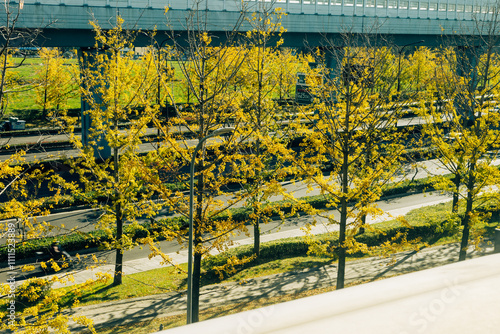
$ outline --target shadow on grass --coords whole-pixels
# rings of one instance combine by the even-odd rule
[[[109,284],[87,292],[81,295],[71,292],[64,296],[65,297],[61,301],[60,307],[67,308],[71,308],[75,300],[79,300],[82,303],[91,303],[95,301],[103,302],[103,298],[100,294],[105,292],[113,288],[112,283]],[[116,293],[107,294],[104,301],[108,301],[117,300],[121,299],[119,295],[115,292]]]
[[[287,272],[290,271],[300,271],[308,269],[313,270],[320,269],[322,266],[329,265],[337,260],[325,258],[324,260],[319,260],[316,258],[311,258],[311,260],[305,261],[298,261],[290,262],[285,265],[283,265],[281,261],[291,258],[297,258],[295,255],[283,258],[262,258],[256,259],[245,264],[241,265],[235,267],[235,272],[230,273],[226,272],[222,272],[222,279],[216,271],[212,269],[204,271],[201,278],[201,286],[204,286],[221,283],[221,282],[237,275],[245,270],[249,272],[251,277],[260,276],[265,276],[265,271],[270,271],[282,268]],[[182,283],[187,284],[186,279]],[[307,258],[307,256],[303,256],[302,258]]]

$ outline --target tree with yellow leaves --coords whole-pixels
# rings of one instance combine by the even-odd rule
[[[437,158],[443,167],[451,173],[452,178],[436,177],[435,188],[453,192],[452,215],[462,230],[459,260],[465,260],[473,226],[486,223],[489,214],[482,214],[477,208],[485,201],[493,199],[497,203],[498,192],[491,186],[498,185],[500,174],[493,161],[498,158],[500,138],[499,127],[500,117],[496,105],[496,97],[499,93],[500,59],[497,50],[499,22],[498,18],[499,10],[495,8],[491,16],[484,20],[477,20],[477,29],[479,39],[461,36],[455,43],[462,46],[445,50],[440,61],[438,81],[433,84],[429,99],[434,103],[420,106],[420,110],[426,121],[425,132],[437,153]],[[465,211],[459,215],[459,198],[465,199]],[[434,102],[432,93],[444,95],[443,99]],[[476,243],[482,240],[483,236],[479,232],[474,239]],[[441,86],[446,86],[446,90],[441,90]]]
[[[36,72],[37,85],[35,86],[36,98],[36,102],[42,109],[42,117],[45,118],[49,116],[57,117],[58,110],[63,110],[67,109],[67,105],[68,99],[72,97],[78,90],[77,69],[75,65],[68,64],[66,67],[63,58],[59,49],[55,49],[41,48],[38,53],[41,61],[41,67]]]
[[[356,242],[355,235],[366,226],[364,220],[367,214],[375,216],[381,213],[374,203],[381,196],[382,186],[391,180],[400,166],[404,150],[404,134],[397,131],[396,122],[401,116],[404,104],[400,101],[390,102],[390,97],[397,80],[397,72],[393,67],[393,55],[388,47],[371,47],[368,37],[359,37],[349,34],[344,34],[344,48],[332,47],[326,50],[326,58],[335,58],[338,67],[329,69],[323,65],[310,72],[306,79],[310,91],[314,98],[314,102],[303,108],[302,123],[306,120],[310,122],[308,126],[300,130],[305,138],[300,153],[295,160],[295,164],[304,172],[304,177],[311,186],[319,189],[329,202],[328,207],[337,209],[340,218],[328,214],[323,218],[339,232],[338,244],[334,245],[320,244],[313,240],[311,249],[338,258],[337,289],[344,288],[346,253],[366,250],[366,245]]]
[[[242,182],[240,170],[245,168],[246,154],[238,149],[240,143],[246,140],[248,135],[242,126],[243,112],[240,107],[241,99],[234,91],[236,77],[246,58],[247,50],[235,44],[238,26],[217,46],[212,45],[212,35],[203,29],[203,18],[197,12],[190,19],[187,48],[180,43],[175,45],[175,52],[179,57],[179,67],[182,74],[181,84],[189,89],[189,102],[178,96],[173,96],[170,90],[168,98],[176,109],[177,116],[166,121],[155,120],[155,126],[161,130],[161,142],[158,150],[147,154],[151,165],[142,174],[145,181],[159,196],[170,210],[188,219],[192,214],[193,230],[192,304],[188,304],[188,323],[198,321],[200,283],[203,258],[209,256],[211,251],[223,251],[231,244],[230,237],[235,234],[246,230],[245,221],[235,221],[229,210],[250,195],[245,192],[234,192],[234,186]],[[215,131],[229,126],[232,130],[224,138],[213,135]],[[182,229],[176,235],[181,243],[187,241],[186,229]],[[165,180],[181,185],[180,189],[173,189],[165,184]],[[235,258],[229,265],[219,269],[219,271],[241,262]],[[182,190],[190,187],[193,194],[192,201],[190,196]],[[194,173],[193,186],[190,185],[190,167]],[[195,154],[194,147],[198,147]]]
[[[124,230],[125,223],[133,230],[140,227],[137,221],[137,217],[154,215],[157,208],[150,190],[144,183],[140,174],[145,163],[139,153],[141,149],[154,148],[145,136],[149,122],[156,117],[159,107],[154,105],[154,96],[150,92],[156,81],[151,79],[151,75],[154,71],[154,57],[146,55],[142,61],[134,60],[132,41],[133,36],[122,28],[123,19],[118,16],[116,24],[112,29],[104,31],[96,23],[92,23],[96,34],[96,44],[94,49],[82,52],[81,59],[82,97],[87,107],[81,118],[91,122],[87,133],[83,133],[81,138],[75,134],[70,119],[66,122],[73,144],[80,151],[80,156],[68,162],[79,177],[84,189],[75,191],[103,211],[95,227],[106,230],[112,241],[104,245],[116,250],[115,257],[115,269],[113,285],[120,285],[122,281],[122,268],[124,252],[134,246],[134,242]],[[104,201],[97,201],[96,198],[108,198]]]
[[[243,130],[248,138],[247,150],[247,163],[246,168],[240,168],[243,177],[247,180],[242,187],[252,194],[247,200],[247,206],[252,209],[252,216],[254,247],[254,253],[258,257],[260,253],[260,244],[261,224],[270,220],[270,214],[277,214],[266,205],[270,197],[285,192],[280,183],[287,175],[284,157],[289,156],[287,144],[292,137],[288,120],[294,114],[289,106],[280,105],[282,97],[286,96],[290,89],[290,83],[294,84],[301,65],[301,59],[279,49],[282,43],[281,36],[284,30],[281,24],[281,18],[284,14],[278,9],[267,8],[263,3],[260,10],[252,14],[248,21],[252,29],[246,32],[248,53],[246,59],[238,74],[237,78],[241,78],[238,91],[243,109]]]
[[[0,195],[3,201],[0,213],[0,229],[5,243],[0,246],[6,255],[5,263],[7,267],[7,281],[0,284],[0,330],[9,330],[14,333],[66,332],[70,318],[93,331],[92,322],[88,319],[78,316],[70,317],[61,313],[59,307],[60,297],[67,292],[61,289],[52,289],[52,285],[56,283],[63,286],[70,283],[73,279],[71,274],[59,275],[62,269],[68,268],[69,264],[67,260],[57,262],[52,259],[46,262],[41,262],[40,267],[55,271],[54,275],[38,277],[34,265],[20,265],[21,260],[20,251],[54,233],[57,229],[46,217],[49,213],[50,207],[45,206],[43,199],[37,198],[36,194],[39,188],[43,187],[51,191],[52,198],[56,203],[65,192],[65,182],[55,173],[49,164],[45,166],[38,161],[28,161],[25,151],[19,151],[0,161]],[[84,285],[74,289],[84,290],[91,285],[109,278],[103,276],[97,279],[89,281]],[[76,299],[74,306],[79,305]]]

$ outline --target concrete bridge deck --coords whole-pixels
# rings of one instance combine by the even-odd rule
[[[445,38],[460,35],[481,35],[477,23],[481,24],[496,19],[497,9],[494,2],[488,1],[458,0],[421,0],[417,1],[395,0],[293,0],[261,1],[211,0],[206,1],[180,0],[46,0],[42,2],[38,0],[24,0],[16,27],[28,29],[43,28],[43,39],[39,39],[39,44],[45,46],[57,46],[88,47],[94,44],[92,28],[88,21],[95,20],[105,29],[113,26],[114,19],[118,14],[125,19],[125,28],[135,30],[183,33],[194,26],[187,22],[194,17],[195,22],[203,22],[206,30],[223,35],[232,30],[242,15],[271,8],[280,8],[288,14],[282,18],[283,27],[288,31],[284,35],[286,46],[303,46],[305,40],[310,45],[316,45],[327,36],[335,36],[347,32],[369,34],[380,34],[388,36],[397,44],[404,44],[412,41],[424,39],[426,45],[437,45]],[[239,30],[244,31],[251,29],[247,21],[243,20]],[[140,38],[136,41],[139,46],[150,43],[150,39]],[[9,6],[14,13],[19,0],[10,2]],[[6,20],[6,13],[0,13],[0,19]],[[158,34],[164,39],[164,34]]]

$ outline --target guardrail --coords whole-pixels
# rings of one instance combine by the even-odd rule
[[[262,7],[269,7],[282,8],[286,13],[294,14],[361,16],[431,19],[472,20],[479,17],[483,20],[489,20],[497,9],[494,1],[461,0],[335,0],[244,0],[243,5],[250,11],[255,11]],[[42,0],[25,0],[24,4],[43,5],[90,6],[95,7],[161,9],[167,8],[182,10],[189,10],[193,9],[215,11],[241,11],[243,2],[234,0],[209,0],[205,1],[193,0],[168,1],[160,0]]]

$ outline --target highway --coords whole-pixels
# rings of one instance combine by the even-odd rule
[[[27,152],[24,156],[26,162],[47,161],[59,160],[63,158],[70,158],[79,156],[79,151],[71,148],[68,134],[46,134],[40,133],[40,135],[33,135],[22,137],[0,137],[0,147],[7,145],[21,149],[25,149]],[[159,131],[155,128],[148,128],[145,133],[149,140],[145,139],[139,147],[139,153],[144,153],[158,149],[158,143],[154,137]],[[409,117],[398,120],[397,127],[403,127],[419,125],[425,123],[422,117]],[[12,151],[2,150],[0,153],[0,161],[4,161],[10,157]],[[184,141],[187,146],[194,146],[199,142],[195,139],[188,139]],[[187,131],[185,127],[178,127],[178,132],[182,133]],[[56,143],[60,143],[62,145],[51,148]],[[80,134],[75,136],[80,139]]]

